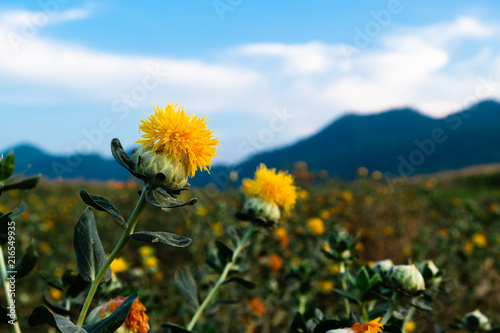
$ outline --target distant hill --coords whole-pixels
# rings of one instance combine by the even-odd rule
[[[492,101],[485,101],[465,110],[441,119],[436,119],[423,115],[412,109],[397,109],[373,115],[363,115],[349,114],[332,123],[316,134],[292,145],[275,150],[258,154],[238,165],[213,167],[211,173],[199,173],[189,182],[198,186],[213,183],[219,187],[226,186],[228,178],[228,172],[233,169],[238,171],[241,177],[250,177],[260,163],[281,169],[291,169],[296,161],[306,161],[310,170],[326,169],[330,174],[349,179],[353,178],[358,167],[363,166],[371,170],[378,170],[389,176],[410,176],[466,167],[474,165],[500,162],[500,104]],[[56,157],[48,155],[33,147],[22,145],[14,148],[18,164],[22,166],[31,163],[30,173],[41,173],[50,178],[75,178],[80,177],[100,180],[129,178],[129,174],[114,161],[106,160],[94,155],[71,157]]]

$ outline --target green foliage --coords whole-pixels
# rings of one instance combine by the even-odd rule
[[[124,229],[127,227],[125,220],[113,204],[107,199],[100,196],[91,195],[83,189],[80,191],[80,195],[83,201],[88,205],[100,211],[104,211],[108,213],[118,225]]]
[[[131,235],[132,238],[136,240],[151,243],[160,243],[176,247],[185,247],[189,245],[192,241],[190,238],[175,234],[166,232],[159,232],[143,231],[139,231],[141,232],[136,232]]]

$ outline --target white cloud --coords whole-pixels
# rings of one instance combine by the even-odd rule
[[[56,104],[61,90],[68,91],[90,102],[109,105],[126,94],[140,93],[152,71],[161,74],[161,83],[146,97],[137,102],[142,105],[151,105],[154,97],[158,96],[183,102],[187,110],[215,115],[219,112],[242,112],[264,119],[260,123],[266,125],[273,116],[272,109],[285,107],[297,117],[282,131],[275,133],[273,141],[258,147],[264,149],[294,141],[317,130],[346,111],[373,112],[395,107],[414,106],[431,115],[439,116],[455,111],[456,105],[475,93],[479,76],[500,75],[500,51],[497,47],[500,28],[494,24],[484,23],[472,17],[459,17],[455,21],[416,28],[395,29],[390,26],[379,36],[372,40],[368,48],[360,49],[348,56],[344,45],[312,42],[302,44],[256,43],[221,50],[216,61],[208,61],[200,58],[182,59],[114,54],[37,36],[24,39],[17,49],[9,42],[8,35],[35,13],[23,12],[1,13],[0,28],[0,84],[26,81],[44,88],[48,95],[45,102]],[[61,12],[52,23],[84,18],[89,15],[88,11],[78,9]],[[241,124],[241,130],[232,133],[240,136],[231,138],[233,147],[239,146],[233,141],[257,135],[263,128],[251,128]],[[243,158],[240,152],[226,150],[221,153],[226,161]],[[38,95],[28,93],[16,102],[31,106]],[[470,49],[470,41],[482,44],[480,48]],[[500,96],[500,86],[498,91],[490,91],[490,97]],[[0,102],[9,98],[0,94]],[[50,87],[54,87],[54,95],[50,96]]]

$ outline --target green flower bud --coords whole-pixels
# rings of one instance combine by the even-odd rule
[[[382,276],[384,276],[394,265],[391,259],[384,259],[386,260],[382,260],[375,262],[373,266],[372,265],[372,270],[378,273]]]
[[[134,164],[134,171],[143,175],[149,184],[154,188],[160,187],[161,188],[168,192],[177,191],[185,188],[187,185],[188,172],[183,163],[170,156],[156,152],[152,150],[141,147],[133,151],[131,158]]]
[[[426,287],[439,286],[442,280],[442,271],[440,271],[438,267],[434,264],[432,260],[427,260],[418,264],[417,265],[418,270],[420,271],[424,279],[426,286]]]
[[[491,329],[490,321],[488,318],[477,309],[475,311],[465,314],[462,320],[462,323],[465,328],[471,331],[487,331]]]
[[[423,293],[425,289],[425,283],[421,273],[419,271],[414,265],[400,265],[396,266],[393,266],[389,271],[387,275],[391,283],[395,289],[409,296],[417,296]]]
[[[259,218],[263,220],[268,223],[275,223],[279,220],[280,216],[280,212],[279,208],[276,204],[265,201],[259,198],[251,198],[245,202],[243,209],[243,214],[253,218]]]

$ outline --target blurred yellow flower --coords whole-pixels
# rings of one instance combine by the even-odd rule
[[[332,264],[334,265],[330,265],[328,270],[329,270],[330,273],[334,275],[338,275],[340,272],[340,268],[338,264]]]
[[[154,256],[148,256],[150,257],[146,257],[143,261],[144,266],[148,268],[154,268],[158,266],[159,262],[158,258],[157,258]]]
[[[168,103],[163,109],[158,106],[154,107],[154,113],[145,120],[141,120],[139,129],[144,132],[143,139],[136,141],[142,146],[151,148],[157,152],[163,153],[173,157],[181,161],[186,168],[190,176],[193,177],[197,169],[209,171],[212,158],[216,156],[216,151],[218,144],[219,138],[212,136],[213,132],[205,127],[208,123],[205,117],[201,118],[192,114],[186,114],[183,107],[173,104]]]
[[[347,203],[351,203],[353,200],[353,195],[351,191],[345,190],[346,191],[342,191],[341,196],[343,200]]]
[[[110,266],[112,273],[119,273],[128,270],[129,266],[128,262],[122,257],[119,257],[114,259]]]
[[[384,226],[383,231],[386,236],[389,236],[393,234],[394,232],[394,228],[392,226],[386,225],[388,226]]]
[[[197,215],[203,217],[207,215],[209,211],[207,207],[205,207],[199,206],[201,207],[197,207],[196,212]]]
[[[365,248],[363,243],[359,242],[357,244],[356,242],[355,249],[359,252],[363,252]]]
[[[212,223],[210,226],[215,236],[219,237],[223,235],[224,233],[224,231],[223,226],[221,222],[214,222],[216,223]]]
[[[332,281],[326,280],[319,280],[318,282],[319,288],[322,293],[327,293],[331,292],[334,288],[334,285]]]
[[[324,220],[329,220],[331,216],[330,212],[326,209],[322,209],[319,214],[320,218]]]
[[[357,175],[362,178],[366,177],[369,173],[369,170],[365,167],[359,167],[357,170]]]
[[[147,257],[152,255],[154,251],[154,249],[150,246],[146,245],[139,247],[138,251],[141,256]]]
[[[487,245],[487,241],[486,237],[482,234],[481,233],[477,233],[472,236],[472,243],[479,247],[486,247]]]
[[[377,181],[381,180],[383,177],[383,176],[382,172],[381,172],[377,170],[375,171],[373,171],[372,175],[372,179],[376,180]]]
[[[416,331],[416,326],[414,321],[408,321],[405,326],[405,332],[410,333],[412,333]]]
[[[51,230],[53,229],[55,225],[54,221],[50,220],[46,220],[43,224],[46,230]]]
[[[325,233],[325,229],[324,222],[319,218],[310,218],[307,222],[307,227],[316,235],[321,235]]]
[[[494,213],[498,213],[500,210],[500,205],[497,203],[492,203],[490,206],[490,211]]]
[[[49,292],[50,297],[54,300],[58,301],[62,299],[63,294],[62,291],[56,288],[51,288]]]
[[[297,197],[297,189],[293,184],[293,176],[283,171],[276,172],[276,169],[267,169],[264,164],[260,164],[255,173],[255,180],[244,179],[242,184],[243,188],[248,194],[259,197],[265,201],[277,204],[277,205],[282,207],[287,212],[294,207]]]
[[[309,196],[309,194],[307,190],[303,189],[302,189],[298,191],[298,198],[303,199],[307,199]]]
[[[41,243],[40,241],[39,247],[42,252],[47,252],[51,250],[51,247],[50,243],[46,242],[47,241],[42,241]]]
[[[280,227],[275,230],[275,234],[279,237],[281,247],[287,247],[289,244],[289,239],[287,230],[281,227]]]
[[[466,254],[470,254],[473,250],[474,248],[474,244],[472,242],[468,241],[463,244],[463,250]]]
[[[408,257],[409,256],[411,256],[412,252],[412,248],[407,246],[408,247],[404,247],[403,250],[403,254]]]

